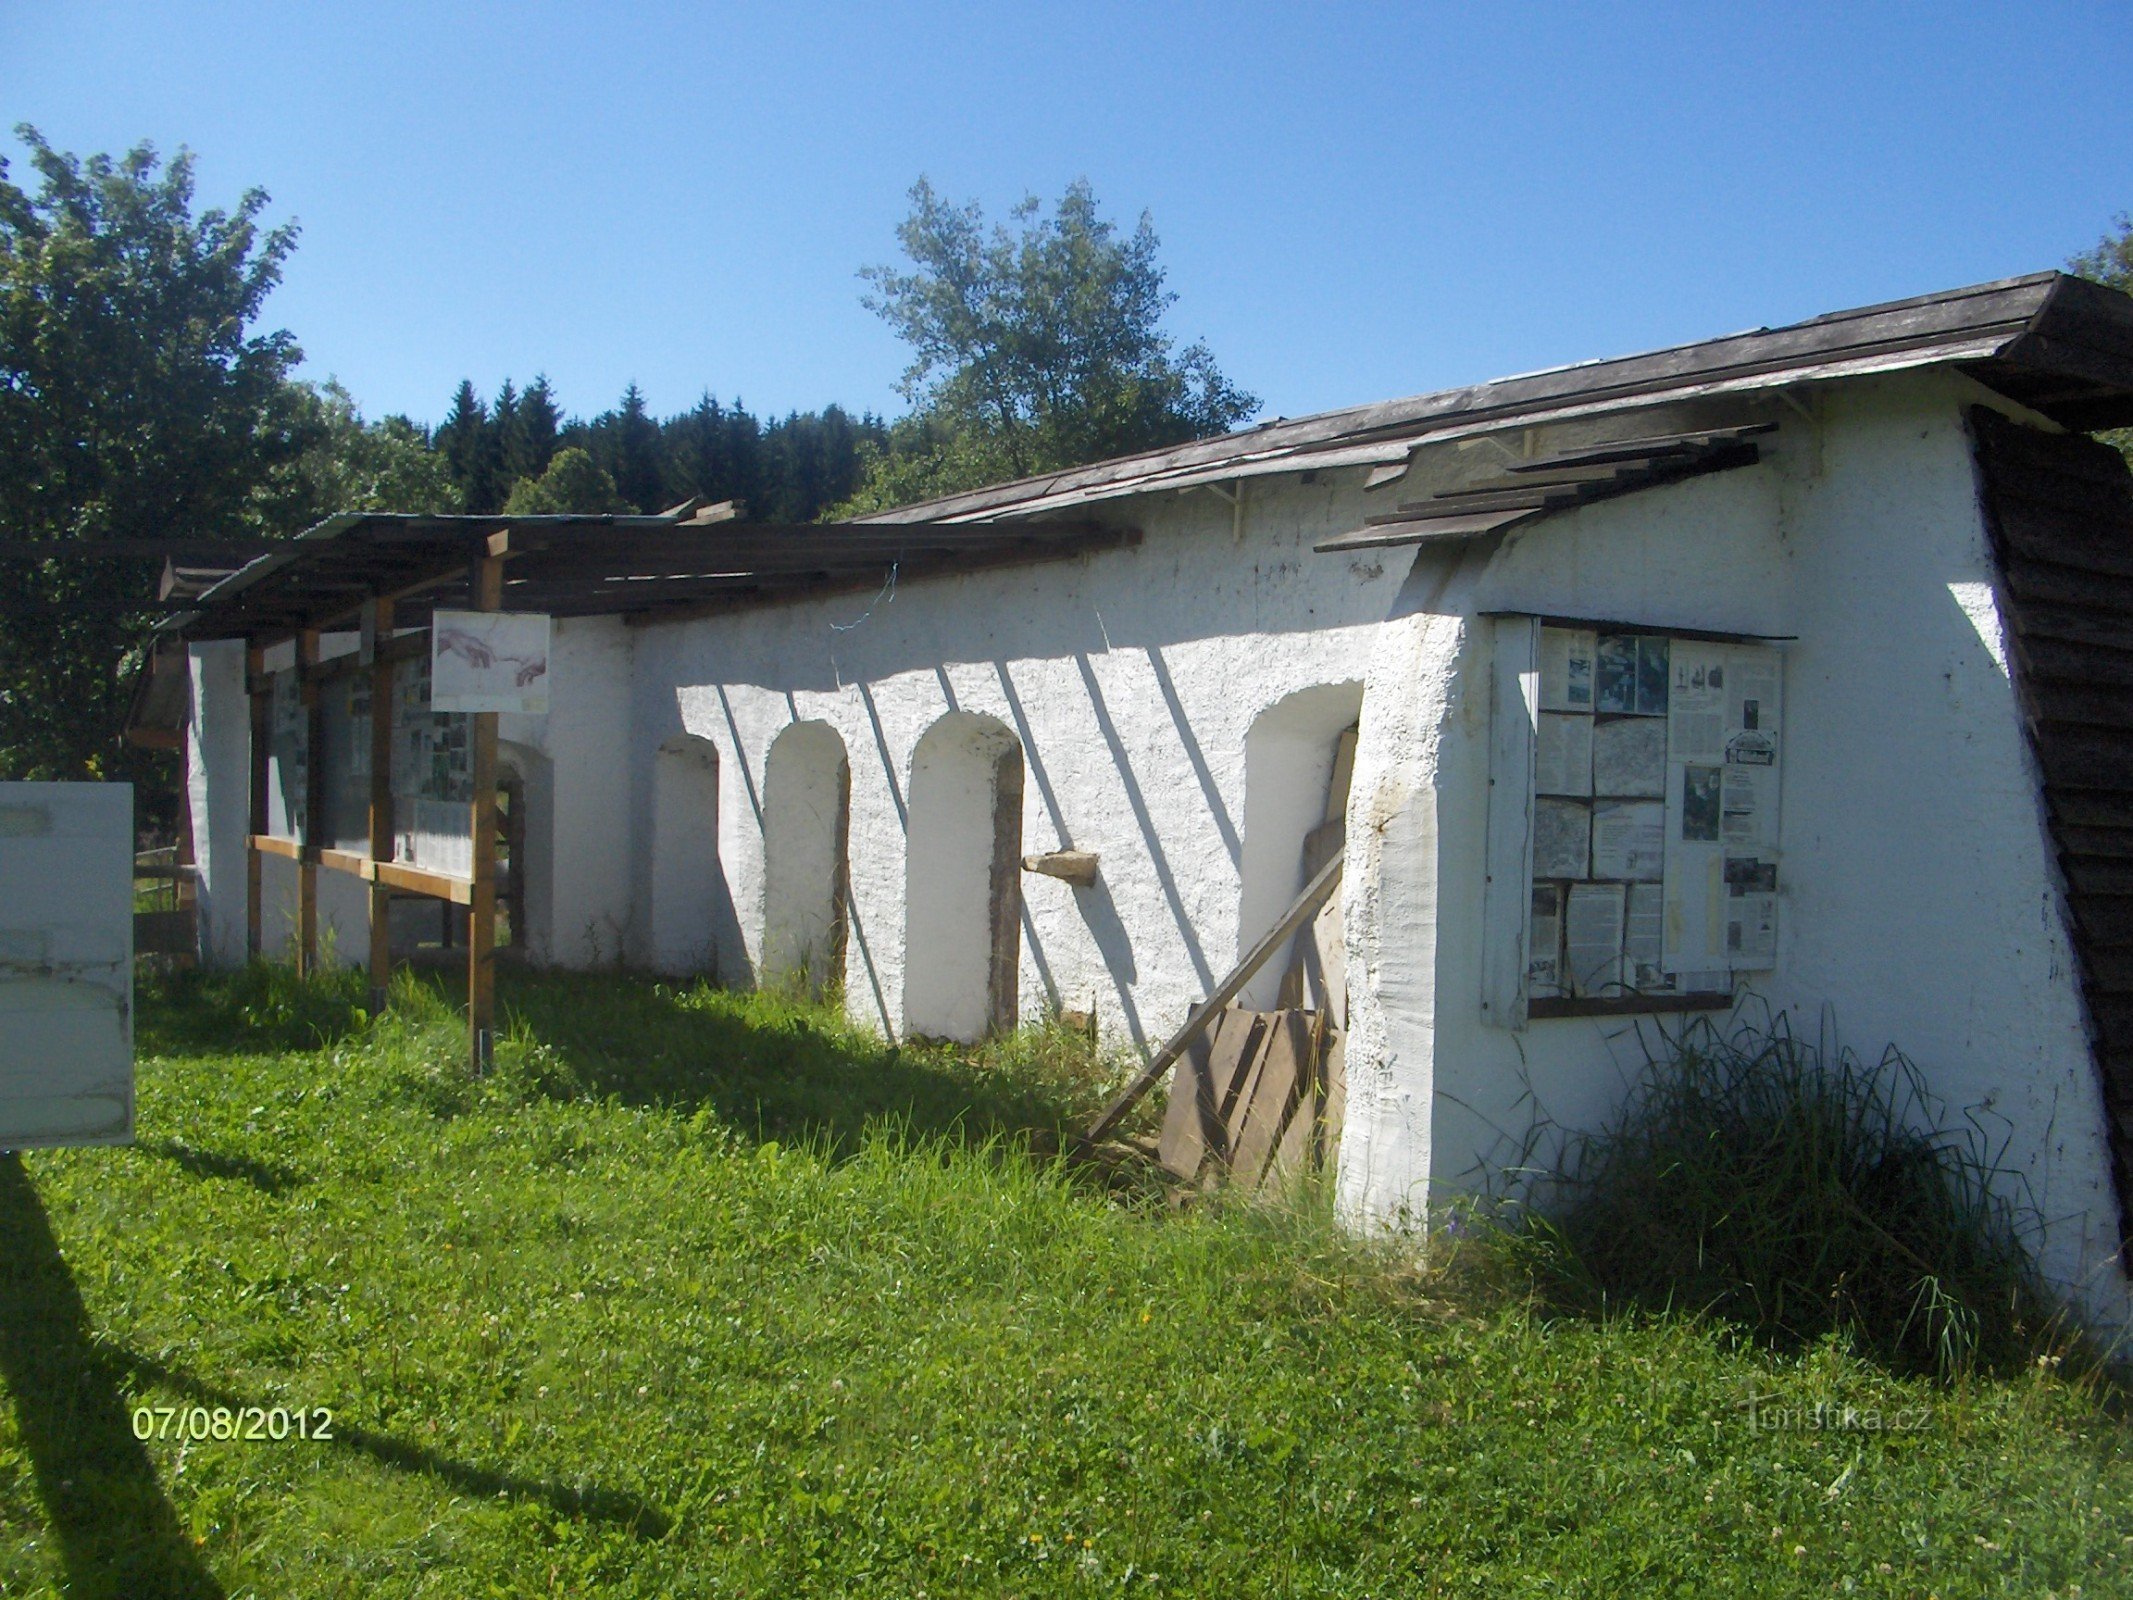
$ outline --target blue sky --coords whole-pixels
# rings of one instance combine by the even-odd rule
[[[1154,216],[1181,340],[1204,336],[1231,377],[1287,416],[1689,339],[2061,264],[2133,205],[2133,5],[2119,3],[1932,6],[1122,5],[253,5],[45,3],[0,3],[0,122],[32,121],[61,149],[192,146],[204,204],[259,184],[304,232],[271,315],[303,342],[310,376],[338,375],[368,411],[437,419],[462,375],[485,391],[545,369],[569,411],[602,410],[634,379],[662,415],[709,389],[764,413],[839,403],[894,414],[903,349],[859,301],[858,267],[897,259],[894,230],[915,177],[995,213],[1085,175],[1114,219]]]

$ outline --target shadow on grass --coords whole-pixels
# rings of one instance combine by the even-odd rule
[[[362,1029],[366,1022],[367,981],[355,967],[332,968],[304,980],[288,965],[257,960],[244,968],[223,972],[188,969],[142,975],[137,988],[137,1045],[142,1054],[183,1058],[207,1055],[264,1055],[321,1048]]]
[[[494,1091],[559,1101],[593,1100],[711,1114],[747,1140],[819,1145],[834,1159],[854,1153],[870,1130],[889,1126],[919,1139],[948,1139],[976,1146],[996,1139],[1048,1154],[1095,1114],[1116,1084],[1083,1038],[1057,1029],[1032,1028],[976,1048],[926,1044],[891,1045],[849,1026],[829,1008],[765,994],[737,994],[623,973],[544,972],[506,966],[497,973],[501,1047],[496,1080],[482,1090],[434,1053],[427,1068],[397,1073],[400,1089],[439,1115],[458,1115]],[[259,963],[232,973],[178,973],[143,988],[139,1027],[144,1052],[179,1058],[319,1050],[364,1031],[362,980],[346,968],[299,981],[288,967]],[[445,1033],[464,1006],[464,978],[457,972],[403,969],[396,976],[394,1011]],[[149,1148],[198,1176],[240,1178],[273,1195],[302,1180],[296,1175],[167,1142]]]
[[[244,1182],[269,1197],[277,1197],[305,1182],[303,1175],[295,1169],[247,1156],[198,1148],[179,1139],[139,1138],[134,1147],[143,1153],[168,1160],[193,1177]]]
[[[692,1112],[706,1108],[745,1138],[820,1143],[837,1158],[854,1152],[872,1126],[893,1125],[919,1136],[979,1143],[1004,1136],[1055,1149],[1059,1131],[1083,1119],[1100,1100],[1102,1085],[1084,1046],[1039,1032],[972,1051],[945,1046],[893,1046],[847,1028],[823,1010],[770,997],[679,989],[640,978],[578,974],[563,976],[524,974],[502,980],[499,999],[516,1032],[546,1048],[529,1053],[526,1088],[551,1097],[607,1099]]]
[[[559,1514],[598,1520],[624,1527],[641,1539],[656,1540],[668,1533],[672,1520],[654,1504],[627,1493],[587,1484],[559,1484],[474,1465],[335,1417],[329,1442],[398,1470],[433,1478],[458,1494],[491,1499],[502,1496],[515,1500],[540,1502]],[[259,1404],[258,1399],[226,1390],[137,1352],[129,1351],[118,1356],[141,1383],[154,1383],[176,1391],[196,1405],[225,1408],[234,1413]]]
[[[14,1154],[0,1155],[0,1369],[14,1403],[16,1422],[66,1570],[68,1594],[134,1600],[147,1596],[220,1600],[225,1592],[207,1571],[159,1482],[151,1456],[133,1433],[122,1368],[94,1342],[85,1306],[60,1251],[37,1191]]]

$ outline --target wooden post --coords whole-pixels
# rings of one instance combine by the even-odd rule
[[[495,915],[496,907],[496,836],[497,712],[471,713],[472,817],[472,889],[468,920],[469,1027],[472,1064],[476,1074],[487,1072],[493,1057]],[[476,559],[471,581],[473,609],[491,611],[501,608],[503,565],[501,553]]]
[[[394,621],[394,601],[388,597],[364,603],[361,626],[363,660],[368,673],[370,704],[370,779],[368,813],[368,855],[373,863],[393,859],[392,750],[393,660],[380,649],[391,637]],[[374,875],[369,888],[369,952],[370,1008],[373,1015],[384,1011],[391,972],[390,888]]]
[[[247,641],[246,668],[250,715],[249,770],[249,834],[254,837],[268,833],[268,750],[270,734],[271,696],[265,682],[264,649]],[[247,959],[256,960],[261,956],[263,916],[262,895],[263,859],[248,837],[246,853]]]
[[[308,628],[299,634],[297,655],[299,686],[305,713],[305,798],[299,867],[297,976],[309,977],[316,972],[318,952],[318,854],[325,794],[323,710],[318,685],[310,670],[319,664],[319,631]]]

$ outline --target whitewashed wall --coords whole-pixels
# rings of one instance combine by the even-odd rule
[[[1590,1127],[1605,1117],[1644,1056],[1635,1023],[1620,1019],[1538,1019],[1518,1035],[1482,1023],[1480,947],[1489,711],[1485,611],[1519,610],[1798,638],[1787,650],[1781,956],[1763,991],[1799,1033],[1820,1037],[1826,1009],[1840,1039],[1871,1060],[1892,1042],[1918,1062],[1949,1117],[1979,1116],[2052,1225],[2043,1249],[2047,1269],[2107,1321],[2127,1316],[2126,1281],[2109,1259],[2116,1231],[2097,1079],[2089,1058],[2035,780],[1998,639],[1991,567],[1960,408],[1983,394],[1956,377],[1933,375],[1860,384],[1823,396],[1818,427],[1794,422],[1766,452],[1765,464],[1561,515],[1489,547],[1419,556],[1369,686],[1373,700],[1414,684],[1412,719],[1366,718],[1352,817],[1351,961],[1373,973],[1357,994],[1340,1191],[1350,1213],[1394,1222],[1430,1194],[1495,1183],[1537,1126]]]
[[[1025,1017],[1053,1007],[1094,1010],[1108,1038],[1159,1043],[1235,961],[1246,850],[1246,734],[1261,713],[1301,689],[1359,681],[1398,583],[1400,562],[1315,556],[1309,542],[1365,512],[1358,472],[1323,481],[1248,487],[1240,544],[1230,505],[1206,491],[1143,498],[1118,514],[1144,530],[1140,548],[636,630],[636,757],[641,772],[660,744],[684,732],[712,741],[720,761],[720,856],[734,916],[721,930],[718,970],[728,981],[751,977],[761,964],[764,917],[764,764],[771,741],[791,723],[820,720],[840,736],[851,765],[849,844],[851,913],[845,964],[851,1013],[896,1036],[904,1030],[906,842],[914,749],[927,730],[952,710],[991,716],[1014,732],[1025,751],[1024,853],[1070,848],[1099,853],[1099,879],[1089,889],[1026,873],[1019,994]],[[977,829],[969,846],[981,858],[990,841]]]
[[[246,840],[249,824],[248,755],[250,743],[249,706],[245,691],[245,649],[241,641],[211,641],[190,646],[190,728],[186,743],[187,799],[192,817],[201,957],[208,965],[242,965],[247,951],[247,895]]]
[[[1243,518],[1208,491],[1143,496],[1107,511],[1145,531],[1140,548],[677,623],[567,622],[557,628],[554,711],[502,728],[529,773],[529,942],[542,958],[577,967],[618,958],[750,983],[765,964],[767,752],[788,726],[817,722],[836,735],[850,764],[847,1009],[894,1037],[905,1031],[907,845],[914,751],[929,728],[957,710],[995,719],[1019,738],[1026,764],[1022,850],[1094,850],[1102,863],[1094,887],[1023,876],[1021,1014],[1090,1009],[1107,1040],[1150,1045],[1172,1031],[1282,896],[1252,871],[1254,816],[1307,821],[1301,791],[1252,796],[1248,748],[1255,721],[1302,691],[1363,683],[1344,896],[1352,1006],[1339,1201],[1352,1218],[1398,1225],[1447,1192],[1486,1183],[1540,1122],[1588,1127],[1606,1116],[1643,1055],[1633,1023],[1543,1019],[1516,1035],[1482,1024],[1480,951],[1489,702],[1485,613],[1499,608],[1798,638],[1787,652],[1782,936],[1767,998],[1813,1035],[1827,1006],[1842,1039],[1869,1058],[1893,1041],[1917,1060],[1952,1113],[2005,1119],[2006,1153],[2050,1219],[2046,1265],[2106,1320],[2126,1317],[2101,1117],[2035,784],[2005,668],[1961,407],[1984,393],[1952,374],[1860,380],[1822,393],[1814,425],[1788,411],[1761,464],[1555,517],[1499,542],[1321,557],[1309,545],[1396,500],[1499,469],[1487,450],[1441,452],[1392,490],[1366,496],[1357,471],[1250,483]],[[660,748],[708,753],[716,781],[682,804],[660,802]],[[206,710],[195,827],[219,805],[229,723]],[[697,896],[673,927],[660,921],[661,892]],[[196,661],[197,708],[229,675]],[[1677,423],[1648,414],[1611,423],[1618,433]]]

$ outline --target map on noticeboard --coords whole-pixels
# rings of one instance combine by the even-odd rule
[[[501,712],[544,714],[548,711],[551,619],[547,614],[438,610],[434,615],[431,633],[431,710],[440,713]]]

